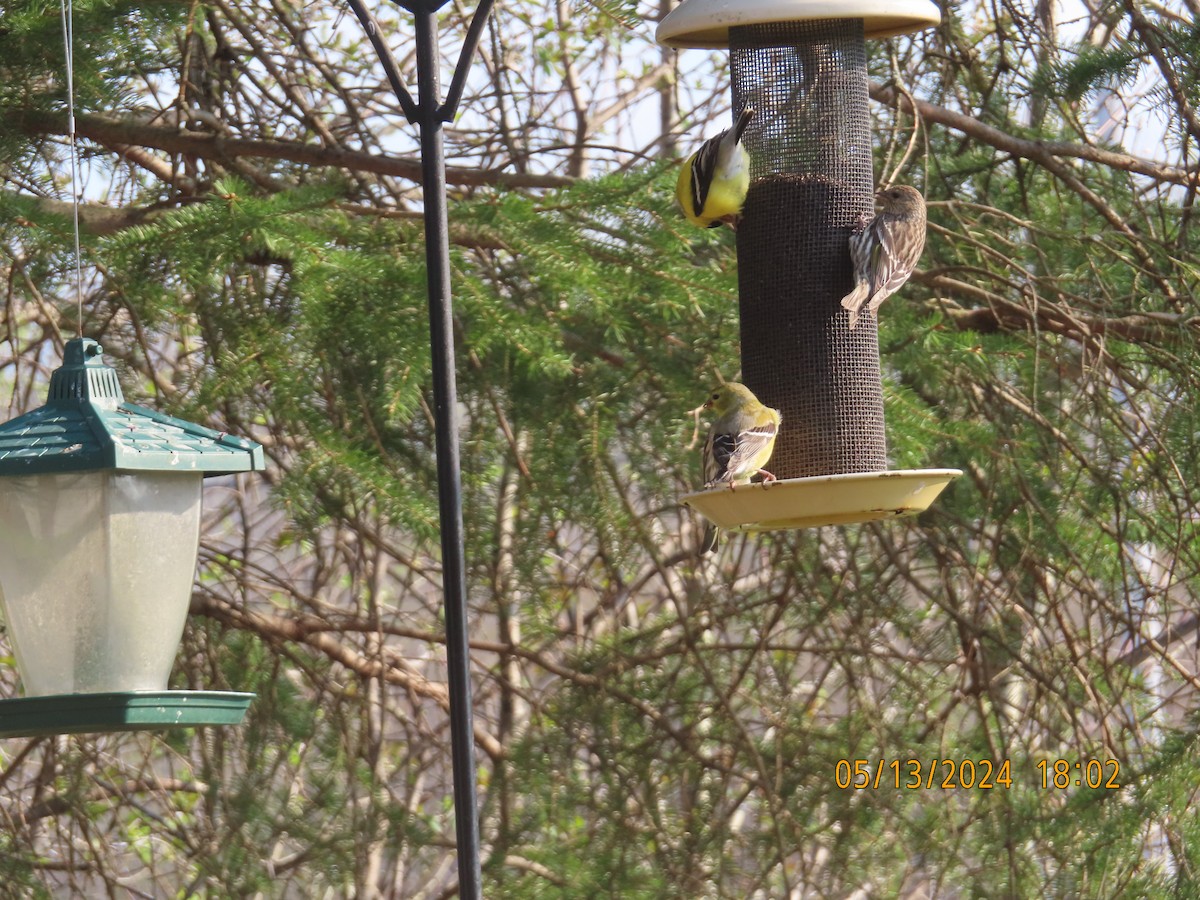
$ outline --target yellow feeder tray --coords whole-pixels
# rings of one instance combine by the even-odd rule
[[[728,530],[767,531],[859,523],[918,514],[928,508],[949,482],[963,473],[957,469],[916,469],[827,475],[709,489],[682,496],[682,502],[703,515],[720,528]]]

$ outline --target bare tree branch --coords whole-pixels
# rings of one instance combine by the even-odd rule
[[[420,162],[416,158],[389,157],[338,148],[293,142],[230,138],[213,134],[151,125],[141,121],[119,119],[93,114],[84,114],[76,117],[76,135],[107,145],[138,145],[171,153],[180,153],[221,161],[229,161],[244,157],[281,160],[320,167],[333,167],[374,174],[400,177],[419,183],[421,179]],[[514,188],[551,189],[569,186],[577,180],[566,176],[526,174],[454,167],[447,167],[448,184],[463,186],[490,186]],[[29,114],[18,118],[19,126],[27,135],[66,134],[66,125],[59,116]]]
[[[1030,140],[1001,130],[970,116],[920,99],[916,101],[916,113],[924,119],[953,129],[979,142],[1016,156],[1046,165],[1063,158],[1081,159],[1108,167],[1147,176],[1156,180],[1181,185],[1191,185],[1200,182],[1200,167],[1180,167],[1090,145],[1066,142]],[[913,101],[895,86],[870,83],[869,94],[876,101],[908,113],[913,113]]]

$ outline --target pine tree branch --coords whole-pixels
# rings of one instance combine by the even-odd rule
[[[172,778],[148,778],[144,779],[131,779],[115,784],[101,783],[81,797],[64,794],[53,794],[23,811],[17,811],[15,818],[18,825],[28,825],[44,818],[59,816],[78,808],[83,804],[119,802],[132,795],[153,792],[184,792],[203,795],[208,793],[209,785],[205,782]]]
[[[1200,140],[1200,120],[1193,109],[1181,80],[1164,49],[1159,29],[1146,18],[1139,9],[1137,3],[1127,0],[1124,4],[1132,25],[1153,57],[1163,79],[1167,86],[1181,119],[1194,140]]]
[[[233,627],[253,632],[266,641],[299,643],[312,647],[365,678],[380,678],[380,661],[365,656],[338,640],[348,634],[380,631],[384,634],[435,643],[445,643],[445,636],[391,624],[379,625],[362,620],[348,619],[334,623],[320,617],[308,615],[279,616],[242,609],[200,592],[193,592],[189,611],[196,615],[204,615]],[[470,641],[472,651],[495,654],[510,653],[537,666],[550,674],[584,688],[601,692],[631,706],[677,743],[679,747],[708,767],[720,771],[728,771],[723,763],[700,751],[691,729],[679,727],[651,703],[624,690],[596,674],[579,671],[534,650],[501,642],[475,638]],[[447,711],[449,702],[445,686],[431,681],[399,665],[400,659],[392,657],[384,668],[383,679],[432,700]],[[475,742],[494,760],[504,759],[507,753],[498,740],[475,722]]]
[[[1130,650],[1115,661],[1116,666],[1131,669],[1154,657],[1156,647],[1168,647],[1181,641],[1200,630],[1200,616],[1192,615],[1177,623],[1165,626],[1149,640],[1140,641]]]
[[[1107,335],[1135,343],[1161,344],[1195,339],[1200,332],[1200,316],[1174,313],[1144,313],[1113,317],[1089,316],[1077,310],[1066,310],[1046,303],[1037,311],[1021,306],[981,287],[943,275],[914,275],[914,280],[938,291],[987,304],[970,310],[939,302],[937,307],[957,328],[985,333],[1022,330],[1035,326],[1039,330],[1078,340],[1088,340]]]
[[[133,119],[121,119],[95,114],[83,114],[76,117],[77,136],[108,146],[131,145],[228,162],[242,157],[279,160],[321,167],[335,167],[360,172],[398,177],[421,183],[421,164],[417,158],[387,156],[304,143],[223,137],[215,134],[153,125]],[[447,166],[446,177],[449,184],[459,186],[487,186],[534,189],[552,189],[570,186],[576,179],[560,176],[516,173]],[[26,135],[33,137],[66,133],[66,124],[62,116],[42,113],[27,113],[14,117],[14,125]]]
[[[389,659],[386,664],[364,655],[338,639],[338,635],[325,630],[311,618],[288,618],[236,608],[213,598],[194,593],[191,604],[191,613],[205,615],[234,627],[250,631],[269,642],[293,642],[310,646],[364,678],[382,678],[389,683],[398,685],[415,695],[431,700],[445,711],[449,711],[449,696],[446,686],[429,680],[401,666],[399,659]],[[505,751],[498,741],[477,722],[474,728],[475,743],[494,760],[504,758]]]
[[[1153,258],[1139,236],[1108,201],[1086,185],[1064,161],[1063,157],[1084,159],[1114,168],[1148,175],[1161,181],[1188,185],[1200,181],[1198,170],[1169,166],[1087,145],[1024,139],[988,125],[972,117],[907,96],[896,87],[872,83],[869,87],[870,96],[877,101],[952,128],[984,144],[1036,163],[1060,180],[1092,207],[1117,231],[1128,238],[1132,251],[1167,299],[1180,306],[1179,299],[1172,280],[1157,273]]]
[[[166,212],[166,208],[116,207],[87,203],[79,205],[80,227],[86,233],[97,235],[108,235],[130,227],[149,223]],[[25,208],[34,207],[40,215],[62,217],[69,222],[72,215],[71,204],[67,201],[35,196],[7,190],[0,190],[0,203],[23,204]]]
[[[85,233],[100,236],[110,235],[127,228],[151,223],[176,207],[159,206],[149,207],[112,207],[99,204],[82,204],[79,209],[81,230]],[[50,217],[57,216],[69,220],[72,214],[71,203],[65,201],[0,189],[0,203],[10,203],[17,208],[32,208],[30,215]],[[453,245],[471,249],[498,250],[508,249],[507,245],[495,235],[488,232],[451,224],[450,240]],[[354,215],[421,223],[420,212],[381,209],[353,203],[338,203],[337,208]],[[22,222],[27,227],[34,227],[32,222]]]

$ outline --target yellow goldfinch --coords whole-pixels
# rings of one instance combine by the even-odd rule
[[[762,468],[770,460],[781,421],[780,411],[764,406],[748,388],[739,383],[727,383],[714,389],[704,403],[704,408],[713,410],[716,415],[703,448],[702,458],[705,489],[724,484],[733,485],[748,483],[754,475],[761,474],[764,481],[774,481],[776,476]],[[706,529],[701,548],[701,554],[715,549],[717,541],[717,528],[710,524]]]
[[[735,227],[749,188],[750,164],[748,155],[740,143],[743,133],[754,113],[753,109],[745,108],[732,127],[707,140],[682,165],[677,184],[676,195],[686,217],[692,223],[702,227],[716,227],[723,222]]]

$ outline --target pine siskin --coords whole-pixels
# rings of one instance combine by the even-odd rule
[[[694,224],[704,227],[716,227],[723,222],[735,227],[749,188],[749,157],[740,142],[743,134],[754,113],[753,109],[745,108],[732,127],[707,140],[686,160],[681,169],[676,188],[677,198],[687,219]]]
[[[781,421],[780,411],[764,406],[748,388],[739,383],[727,383],[714,389],[704,404],[705,408],[712,408],[717,416],[712,425],[702,451],[703,470],[706,489],[723,484],[733,485],[748,483],[755,474],[762,474],[764,481],[774,481],[776,476],[762,468],[770,460]],[[717,544],[717,528],[708,524],[699,552],[706,553],[714,550]]]
[[[855,282],[855,288],[841,300],[841,305],[849,311],[849,328],[855,328],[863,306],[874,314],[885,299],[900,288],[910,277],[922,253],[926,235],[926,208],[922,195],[911,186],[901,185],[882,190],[877,196],[882,209],[861,232],[851,235],[849,242]]]

